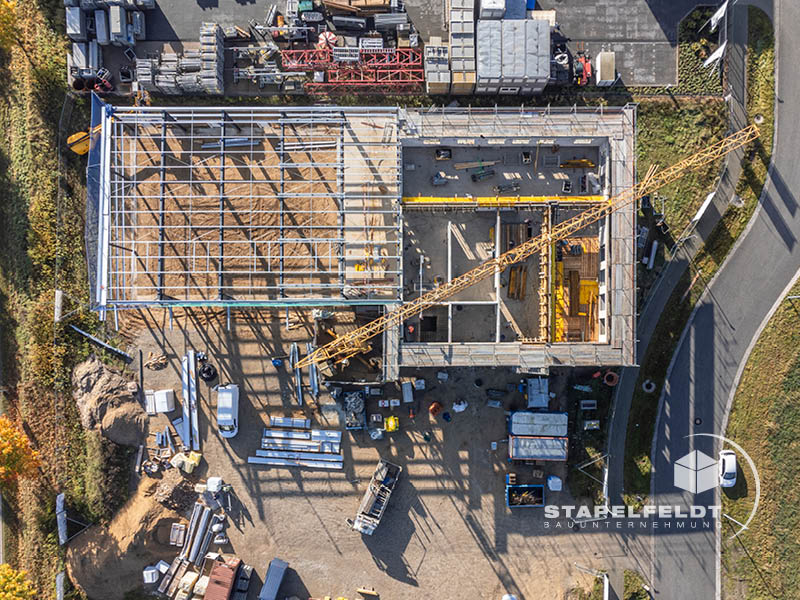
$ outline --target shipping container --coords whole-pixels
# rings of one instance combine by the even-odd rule
[[[86,14],[78,7],[66,7],[66,30],[68,37],[74,41],[85,41],[87,38]]]

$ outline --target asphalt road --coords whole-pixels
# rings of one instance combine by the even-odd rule
[[[795,194],[800,192],[800,172],[796,167],[794,141],[800,133],[800,83],[791,75],[800,47],[791,27],[780,26],[800,22],[800,5],[776,0],[774,17],[777,35],[777,71],[789,76],[777,79],[776,132],[774,159],[761,205],[746,231],[700,300],[679,344],[664,389],[656,432],[653,487],[655,504],[718,504],[717,488],[697,495],[681,492],[673,486],[673,462],[695,448],[715,457],[720,446],[711,438],[691,438],[686,436],[698,433],[724,434],[729,398],[742,362],[746,359],[752,341],[773,306],[800,267],[800,212]],[[717,589],[717,570],[716,535],[710,531],[676,536],[653,536],[653,581],[658,598],[713,598]]]

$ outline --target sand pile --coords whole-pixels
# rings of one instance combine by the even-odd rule
[[[142,587],[142,571],[145,566],[151,565],[162,559],[170,564],[180,549],[168,544],[170,525],[177,520],[187,521],[179,514],[163,504],[175,505],[175,497],[185,499],[186,483],[176,469],[165,471],[162,479],[142,479],[134,495],[115,516],[108,526],[95,525],[69,543],[67,554],[67,569],[70,579],[93,600],[121,600],[126,592]]]
[[[137,394],[129,388],[129,381],[93,356],[76,367],[73,373],[73,394],[79,411],[82,424],[86,429],[99,430],[101,434],[117,444],[132,446],[137,446],[144,438],[146,428],[147,416],[137,398]]]

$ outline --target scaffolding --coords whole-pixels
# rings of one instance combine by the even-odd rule
[[[103,125],[89,164],[88,243],[96,248],[96,264],[90,265],[96,309],[154,306],[290,306],[386,304],[400,300],[402,291],[401,157],[395,108],[347,108],[305,107],[257,108],[152,107],[116,108],[95,100],[92,120]]]
[[[353,92],[364,92],[394,94],[421,92],[425,82],[422,50],[409,48],[393,48],[391,49],[353,49],[352,60],[342,60],[333,49],[285,50],[281,52],[281,60],[283,68],[293,71],[309,71],[324,72],[324,80],[306,83],[305,90],[311,94],[329,94]]]

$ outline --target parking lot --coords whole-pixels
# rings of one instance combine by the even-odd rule
[[[520,379],[508,370],[451,369],[449,381],[440,384],[432,370],[409,374],[425,378],[428,389],[421,397],[419,414],[411,421],[403,405],[395,412],[400,418],[400,431],[374,443],[364,432],[345,433],[343,443],[344,471],[321,471],[248,466],[247,459],[259,446],[262,430],[271,415],[308,415],[316,428],[339,428],[339,417],[327,394],[320,398],[321,407],[298,409],[286,367],[274,368],[269,357],[283,354],[292,339],[309,335],[303,326],[287,332],[280,315],[271,320],[235,318],[227,332],[224,317],[186,324],[176,320],[171,328],[143,328],[135,344],[145,352],[165,353],[170,361],[163,371],[145,371],[145,388],[180,387],[180,358],[189,348],[205,352],[220,371],[220,382],[240,384],[240,433],[226,441],[216,431],[214,416],[216,396],[204,383],[200,385],[202,451],[205,460],[196,474],[200,480],[216,474],[232,484],[235,495],[229,550],[255,566],[258,577],[249,597],[255,599],[268,561],[276,556],[288,561],[291,569],[279,597],[353,597],[356,586],[373,586],[385,599],[418,598],[422,589],[425,597],[444,599],[474,598],[495,599],[510,591],[522,600],[563,598],[566,589],[591,583],[591,577],[576,567],[603,568],[623,558],[626,537],[609,532],[583,532],[570,529],[545,529],[540,508],[510,510],[505,504],[504,483],[507,461],[505,410],[486,406],[485,391],[474,387],[474,378],[481,378],[483,387],[501,388]],[[404,468],[382,524],[371,538],[352,531],[344,520],[353,517],[380,455]],[[448,408],[460,397],[470,402],[465,413],[453,413],[450,423],[427,414],[428,401],[436,398]],[[547,503],[575,503],[566,492],[548,493]],[[522,395],[509,392],[503,408],[521,407]],[[565,465],[550,471],[569,477]],[[166,418],[159,415],[151,430]],[[387,386],[387,397],[395,393]]]

